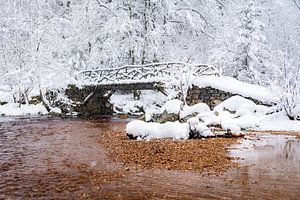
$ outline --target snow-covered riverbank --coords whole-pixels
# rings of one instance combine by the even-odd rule
[[[253,101],[237,95],[230,98],[221,103],[211,110],[206,104],[200,103],[193,106],[184,105],[184,103],[176,100],[167,101],[162,107],[160,111],[161,115],[173,115],[175,120],[169,121],[165,123],[150,122],[146,122],[139,120],[133,121],[128,124],[126,130],[129,137],[138,139],[169,138],[178,139],[199,138],[212,137],[229,134],[233,136],[239,136],[245,134],[243,130],[268,131],[300,131],[300,121],[290,120],[284,111],[277,107],[278,106],[269,107],[262,105],[256,105]],[[214,132],[215,129],[221,129],[221,132]]]

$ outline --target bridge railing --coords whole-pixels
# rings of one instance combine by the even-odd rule
[[[158,79],[163,80],[167,80],[171,78],[179,78],[183,74],[187,74],[195,76],[212,75],[219,75],[218,70],[212,66],[203,64],[191,65],[191,64],[176,62],[169,62],[167,63],[157,63],[142,65],[127,65],[117,68],[105,68],[94,70],[86,70],[82,71],[78,74],[76,78],[80,80],[86,81],[90,83],[101,84],[114,83],[120,82],[146,81],[153,81]]]

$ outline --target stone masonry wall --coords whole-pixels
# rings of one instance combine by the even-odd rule
[[[210,87],[200,88],[196,86],[193,85],[191,89],[188,90],[188,93],[186,99],[188,105],[193,105],[202,102],[207,104],[212,109],[223,101],[235,95],[239,95],[238,94],[234,94]],[[245,97],[253,101],[257,104],[260,105],[265,105],[265,104],[257,100],[251,98]]]

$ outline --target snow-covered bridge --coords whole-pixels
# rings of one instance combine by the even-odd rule
[[[215,75],[220,75],[217,69],[210,65],[202,64],[193,65],[191,64],[176,62],[168,62],[166,63],[156,63],[144,65],[127,65],[117,68],[108,68],[92,70],[86,70],[82,71],[77,75],[76,79],[83,81],[84,84],[89,85],[101,85],[105,86],[112,85],[130,84],[159,82],[163,84],[168,83],[173,80],[179,81],[183,81],[187,80],[192,76]]]
[[[219,76],[219,71],[212,66],[203,64],[193,65],[185,63],[175,62],[170,62],[166,63],[158,63],[143,65],[127,65],[117,68],[107,68],[92,70],[85,70],[80,72],[76,77],[76,78],[83,87],[76,92],[81,98],[76,100],[81,101],[79,112],[84,113],[89,106],[93,108],[89,110],[96,110],[102,114],[106,114],[108,110],[109,98],[115,91],[120,90],[134,91],[139,90],[156,90],[161,92],[166,95],[165,91],[165,87],[175,86],[177,88],[181,88],[188,85],[192,77],[207,76]]]

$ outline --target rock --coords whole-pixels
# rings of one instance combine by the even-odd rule
[[[157,119],[156,121],[159,123],[164,123],[170,121],[172,122],[180,120],[179,119],[179,114],[176,114],[172,113],[174,114],[167,113],[165,110]]]
[[[63,116],[62,113],[53,112],[49,112],[49,115],[53,117],[62,117]]]
[[[119,113],[118,118],[123,119],[127,119],[128,117],[128,115],[126,114],[120,114]]]
[[[2,101],[4,102],[0,101],[0,105],[4,105],[8,103],[9,102]]]
[[[180,118],[180,122],[186,122],[191,118],[195,117],[199,114],[196,112],[193,113],[182,118]]]

